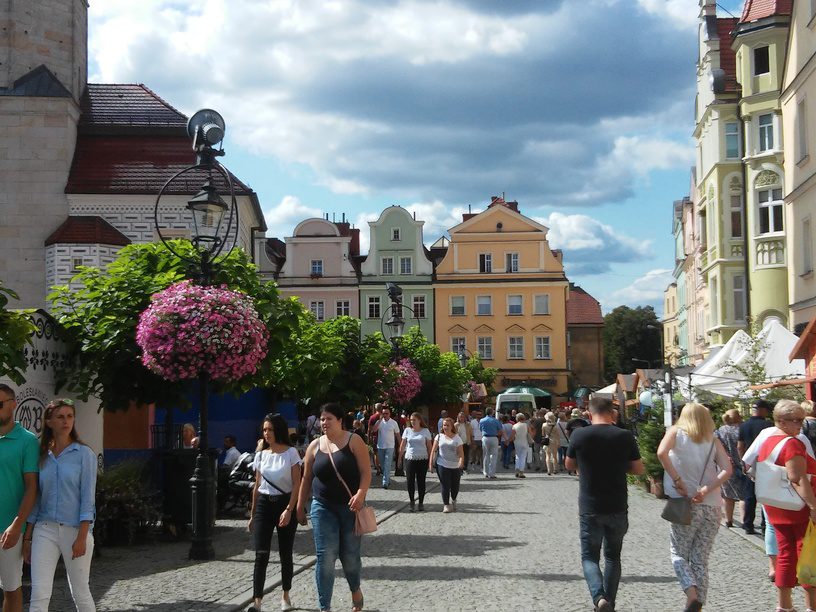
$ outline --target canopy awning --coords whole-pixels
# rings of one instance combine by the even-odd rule
[[[512,387],[504,390],[503,393],[520,393],[531,394],[536,397],[551,397],[552,394],[542,389],[535,387],[517,386],[519,387]]]

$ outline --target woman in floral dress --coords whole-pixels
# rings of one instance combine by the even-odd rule
[[[730,409],[723,414],[723,425],[717,430],[716,434],[726,451],[732,463],[732,476],[721,486],[721,493],[724,503],[725,523],[727,527],[732,527],[735,502],[745,499],[745,483],[746,477],[743,470],[742,460],[737,448],[739,425],[742,421],[741,415],[737,409]]]

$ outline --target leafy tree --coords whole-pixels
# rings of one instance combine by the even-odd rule
[[[632,373],[635,369],[646,367],[648,362],[655,366],[661,362],[661,341],[660,324],[651,306],[632,308],[620,305],[604,317],[603,341],[605,364],[605,377],[607,381],[613,381],[618,373]]]
[[[115,260],[104,269],[84,267],[71,279],[71,286],[56,286],[50,296],[57,319],[67,331],[72,344],[74,359],[58,377],[58,386],[65,386],[84,400],[93,395],[100,398],[102,407],[109,410],[127,409],[131,402],[150,403],[160,400],[168,404],[184,405],[189,383],[166,381],[145,368],[140,362],[140,351],[135,341],[135,331],[140,313],[147,307],[153,294],[178,281],[196,276],[196,269],[174,255],[160,243],[131,244],[122,249]],[[291,347],[291,329],[299,323],[303,307],[291,300],[281,300],[274,284],[261,282],[253,265],[242,250],[236,248],[215,268],[213,283],[241,291],[252,297],[260,317],[266,324],[270,334],[268,355],[257,375],[228,385],[213,386],[216,392],[244,392],[270,377],[268,361]],[[173,241],[173,248],[186,257],[195,258],[197,254],[189,241]]]
[[[480,358],[474,355],[466,363],[465,368],[468,373],[469,381],[484,384],[487,392],[488,396],[496,394],[493,385],[499,370],[495,368],[485,368]]]
[[[469,370],[461,366],[458,356],[451,352],[443,353],[437,344],[430,344],[418,327],[412,327],[400,341],[400,353],[411,360],[419,371],[422,382],[422,388],[412,402],[416,406],[442,402],[446,403],[459,401],[466,388],[467,381],[471,380]]]
[[[328,320],[322,324],[325,330],[343,341],[343,353],[338,372],[330,382],[322,401],[335,401],[348,409],[371,403],[378,399],[376,381],[384,365],[388,363],[391,356],[391,348],[379,331],[361,339],[361,320],[345,316]]]
[[[24,373],[26,369],[26,363],[23,350],[26,344],[32,344],[31,337],[35,330],[31,317],[32,310],[10,310],[6,308],[10,299],[18,299],[18,295],[13,291],[3,286],[0,280],[0,376],[8,376],[15,384],[20,385],[25,382]]]

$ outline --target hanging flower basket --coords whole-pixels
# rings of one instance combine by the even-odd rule
[[[383,376],[377,381],[383,393],[392,405],[405,406],[419,393],[422,383],[418,371],[409,359],[403,359],[395,364],[389,364],[383,368]]]
[[[214,381],[233,382],[255,373],[267,350],[268,332],[259,318],[250,297],[223,287],[199,286],[183,280],[152,296],[152,304],[140,315],[136,337],[137,343],[143,351],[142,362],[149,370],[170,381],[194,379],[204,372]]]

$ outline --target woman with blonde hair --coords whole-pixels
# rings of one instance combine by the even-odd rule
[[[776,454],[775,465],[784,466],[790,483],[806,504],[799,510],[788,510],[775,507],[768,504],[764,505],[768,520],[775,529],[778,548],[774,581],[778,590],[778,603],[777,612],[793,612],[792,589],[798,584],[796,569],[799,553],[809,521],[816,521],[816,496],[812,476],[816,474],[816,459],[808,453],[806,445],[799,436],[805,417],[805,410],[793,400],[780,400],[772,411],[776,428],[769,428],[770,433],[761,443],[756,460],[761,463]],[[805,591],[808,610],[816,609],[816,588],[807,586]]]
[[[669,497],[691,497],[691,523],[687,525],[672,523],[670,529],[670,548],[672,563],[681,587],[687,596],[685,612],[697,612],[702,609],[706,599],[708,585],[708,560],[720,522],[720,487],[732,474],[731,462],[725,448],[715,435],[715,424],[707,408],[700,403],[688,403],[683,408],[676,424],[668,429],[659,446],[657,455],[664,468],[664,490]]]
[[[542,443],[545,453],[545,461],[548,475],[553,475],[558,472],[558,450],[560,446],[560,433],[557,424],[557,417],[555,413],[550,412],[545,415],[545,422],[542,428]]]
[[[733,515],[736,502],[744,499],[747,476],[745,475],[742,461],[738,448],[739,424],[743,421],[738,409],[734,408],[726,411],[722,416],[723,424],[716,432],[717,437],[727,452],[732,466],[732,475],[722,486],[721,494],[723,501],[725,520],[725,525],[729,528],[733,527]]]

